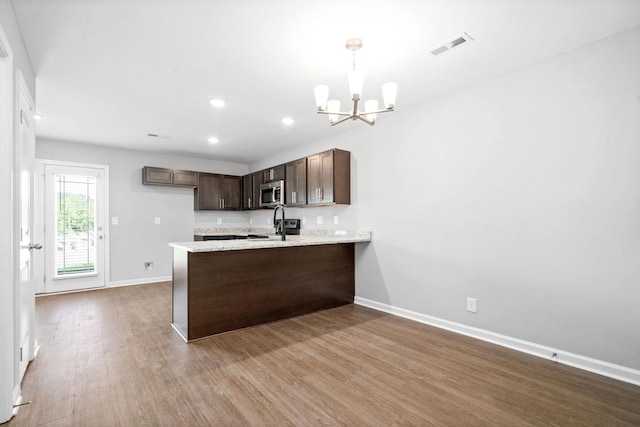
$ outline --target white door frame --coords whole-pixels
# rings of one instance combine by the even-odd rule
[[[14,314],[15,304],[15,272],[17,265],[14,261],[15,252],[14,241],[15,220],[14,215],[14,190],[13,186],[14,164],[13,114],[14,104],[13,55],[7,36],[0,25],[0,198],[7,209],[0,209],[0,267],[0,282],[10,285],[0,287],[0,424],[10,419],[13,413],[13,405],[19,399],[20,391],[19,382],[16,382],[16,360],[15,343],[16,327]]]
[[[45,199],[46,194],[45,189],[45,165],[50,165],[62,167],[74,167],[83,168],[102,169],[104,174],[104,182],[103,213],[104,221],[103,225],[104,245],[103,267],[104,283],[104,287],[108,287],[110,280],[110,234],[108,217],[109,209],[109,165],[91,164],[42,159],[36,159],[35,172],[35,197],[34,208],[35,212],[34,237],[37,241],[45,242],[45,226],[46,222],[45,209],[46,204]],[[35,289],[36,294],[44,293],[46,289],[45,281],[52,280],[48,277],[45,278],[45,273],[48,269],[45,259],[47,254],[44,250],[36,256],[43,258],[41,262],[36,262],[36,269],[34,272],[36,288]]]

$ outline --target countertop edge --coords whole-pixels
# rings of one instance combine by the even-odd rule
[[[287,236],[287,240],[283,241],[276,237],[272,237],[267,240],[263,239],[241,240],[205,241],[183,242],[173,242],[167,244],[176,249],[181,249],[191,253],[208,252],[225,251],[287,247],[350,243],[365,243],[371,241],[371,231],[355,231],[347,235],[319,236]]]

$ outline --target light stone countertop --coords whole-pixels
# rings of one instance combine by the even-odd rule
[[[191,252],[205,252],[239,250],[317,245],[326,244],[354,243],[367,242],[371,241],[371,231],[365,231],[319,230],[309,230],[303,233],[306,230],[301,230],[301,235],[287,235],[285,241],[282,241],[280,236],[276,236],[269,232],[269,239],[224,240],[199,241],[187,242],[179,242],[169,243],[169,246]],[[217,235],[230,234],[266,234],[247,229],[243,231],[238,231],[235,229],[211,229],[198,234],[213,234]]]

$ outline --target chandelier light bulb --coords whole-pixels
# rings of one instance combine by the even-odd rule
[[[352,101],[360,100],[361,96],[363,87],[364,79],[364,73],[361,71],[353,70],[348,73],[349,88]]]
[[[329,120],[332,124],[338,120],[339,116],[338,114],[330,114],[335,112],[336,113],[340,111],[340,102],[341,101],[333,99],[335,100],[329,100],[327,104],[327,111],[331,112],[330,113],[329,116]]]
[[[372,100],[367,100],[365,103],[365,112],[367,113],[378,110],[378,100],[374,99],[370,99]],[[366,118],[370,120],[371,122],[375,122],[377,116],[376,112],[371,114],[366,114]]]
[[[395,105],[397,92],[397,83],[393,82],[388,82],[383,84],[382,88],[383,96],[383,100],[385,108],[389,109],[393,109]]]
[[[314,87],[314,91],[316,104],[317,109],[323,111],[327,110],[327,103],[328,97],[329,87],[325,85],[318,85]]]

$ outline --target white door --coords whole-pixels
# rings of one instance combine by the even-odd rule
[[[105,286],[105,243],[106,237],[105,222],[105,167],[84,167],[60,164],[44,164],[45,229],[45,246],[46,252],[44,289],[46,293],[69,291]]]
[[[39,243],[33,242],[32,236],[34,212],[33,205],[33,186],[35,138],[33,102],[21,74],[18,74],[19,99],[17,152],[19,169],[18,185],[20,190],[19,199],[19,248],[19,330],[20,358],[20,379],[21,381],[29,362],[34,356],[35,326],[34,322],[35,296],[33,278],[33,256],[32,251],[43,246]]]

